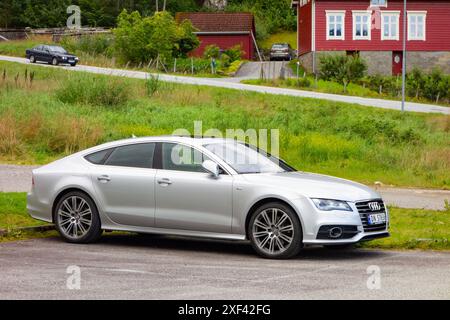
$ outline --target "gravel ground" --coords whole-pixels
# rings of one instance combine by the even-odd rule
[[[0,244],[0,299],[370,299],[450,299],[450,280],[448,273],[450,262],[450,252],[395,251],[363,250],[333,251],[321,248],[306,248],[297,258],[289,260],[267,260],[255,256],[249,245],[241,242],[208,241],[166,237],[152,237],[112,235],[103,238],[99,244],[81,245],[68,244],[57,238],[22,241]],[[80,290],[75,289],[78,282],[70,275],[76,275],[76,267],[80,267]]]

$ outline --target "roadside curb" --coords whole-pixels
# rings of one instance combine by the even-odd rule
[[[55,230],[55,226],[53,224],[49,224],[47,225],[37,226],[25,227],[15,228],[10,230],[0,229],[0,237],[4,237],[18,232],[45,232]]]

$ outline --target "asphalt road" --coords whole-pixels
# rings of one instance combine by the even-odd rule
[[[385,202],[390,205],[405,208],[412,208],[438,210],[444,210],[445,199],[446,200],[450,201],[450,191],[446,190],[407,189],[397,188],[377,188],[377,190],[382,196]],[[4,165],[0,164],[0,192],[28,192],[31,185],[31,170],[37,167],[35,166]]]
[[[159,74],[159,79],[162,81],[185,84],[209,86],[271,94],[308,98],[321,99],[333,101],[358,104],[364,106],[388,109],[400,110],[401,106],[400,101],[359,97],[298,90],[244,84],[222,79],[179,76],[163,74]],[[79,65],[76,67],[58,67],[72,71],[78,71],[117,76],[142,79],[148,78],[149,74],[145,72],[119,69],[105,68]],[[450,114],[450,108],[436,105],[405,102],[405,110],[416,112]],[[24,58],[4,56],[0,56],[0,60],[29,64],[28,60]],[[45,64],[35,64],[38,66],[56,68]]]
[[[0,299],[450,299],[450,252],[444,252],[352,250],[344,251],[332,251],[321,248],[310,248],[303,251],[296,259],[279,261],[262,259],[254,255],[248,243],[236,242],[209,241],[163,237],[151,237],[120,235],[111,235],[102,238],[100,243],[92,245],[76,245],[64,243],[58,238],[53,238],[6,243],[0,244]],[[80,271],[80,289],[77,289],[76,273],[67,273],[68,266],[78,266]]]

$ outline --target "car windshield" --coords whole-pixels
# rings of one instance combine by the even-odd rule
[[[50,51],[59,53],[63,53],[64,54],[68,52],[63,48],[58,46],[50,46],[48,47]]]
[[[286,44],[275,44],[271,47],[274,49],[283,49],[288,48],[288,45]]]
[[[204,145],[204,147],[219,157],[234,169],[238,174],[263,173],[275,173],[296,171],[296,170],[285,163],[285,162],[252,146],[237,142],[221,142]]]

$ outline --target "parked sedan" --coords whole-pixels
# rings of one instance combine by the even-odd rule
[[[276,43],[278,44],[273,44],[271,49],[270,52],[270,59],[271,61],[278,60],[284,60],[289,61],[293,59],[296,55],[295,52],[290,45],[291,44],[285,43]]]
[[[74,67],[79,62],[79,58],[74,55],[70,54],[63,48],[59,46],[43,45],[39,45],[31,49],[26,50],[26,58],[30,60],[31,63],[42,62],[46,62],[53,65],[64,64],[68,64]]]
[[[266,258],[288,258],[297,254],[304,245],[342,246],[388,236],[388,211],[378,193],[363,185],[334,177],[297,171],[283,161],[245,144],[225,139],[174,137],[160,137],[137,138],[104,144],[75,154],[33,170],[32,189],[27,198],[27,208],[32,217],[55,224],[62,237],[71,243],[88,243],[98,240],[104,230],[115,230],[237,240],[249,240],[257,253]]]

